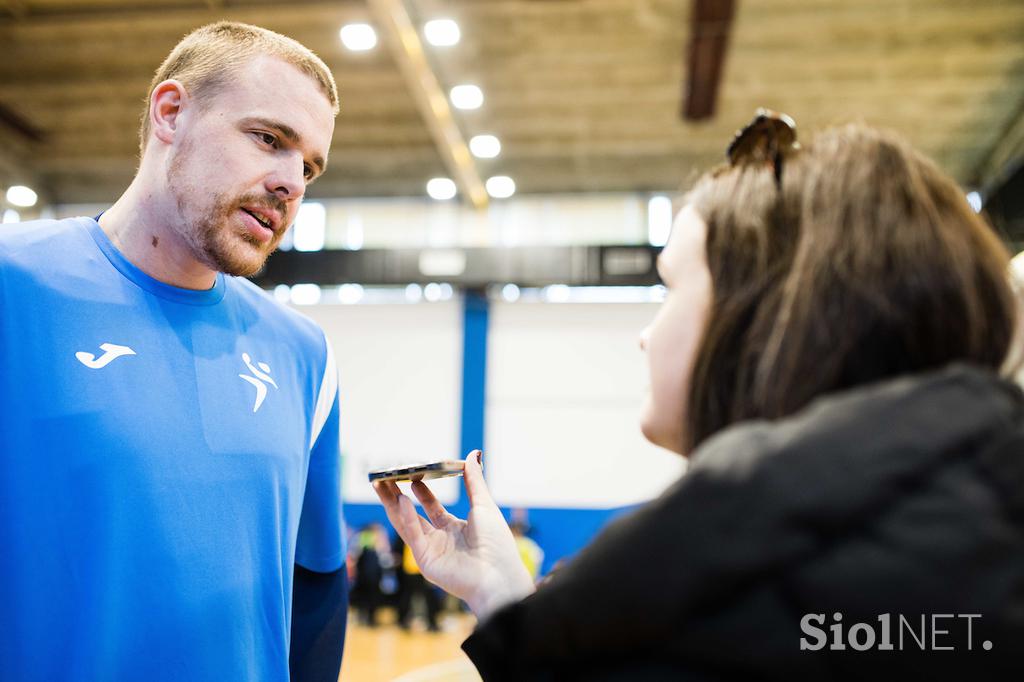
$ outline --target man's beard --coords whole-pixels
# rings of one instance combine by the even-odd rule
[[[184,160],[191,149],[187,145],[172,159],[167,175],[169,186],[176,202],[180,221],[175,227],[196,260],[217,271],[234,276],[249,276],[259,272],[280,241],[284,231],[279,230],[268,243],[263,243],[247,232],[239,231],[232,224],[241,205],[273,207],[281,216],[286,215],[285,203],[272,195],[259,195],[251,193],[232,199],[223,195],[215,195],[212,207],[206,208],[196,205],[195,197],[202,195],[202,191],[194,189],[186,176]]]

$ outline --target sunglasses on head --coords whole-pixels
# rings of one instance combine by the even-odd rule
[[[793,119],[785,114],[762,108],[757,110],[755,117],[751,122],[737,133],[727,149],[727,155],[730,165],[734,166],[742,164],[754,163],[773,164],[777,184],[781,184],[782,162],[784,157],[800,148],[796,138],[796,125]]]

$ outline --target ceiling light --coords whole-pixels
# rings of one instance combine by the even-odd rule
[[[483,102],[483,94],[480,88],[475,85],[464,84],[453,87],[450,92],[451,102],[457,109],[470,110],[479,108]]]
[[[441,47],[452,46],[459,42],[461,35],[459,27],[457,23],[450,19],[436,19],[427,22],[424,26],[424,34],[427,40],[431,45]]]
[[[293,227],[293,245],[296,251],[308,252],[322,250],[325,245],[326,219],[326,211],[323,203],[315,202],[308,202],[300,205]]]
[[[549,302],[556,303],[563,303],[568,302],[571,297],[572,292],[569,286],[562,284],[556,284],[545,287],[542,291],[543,298]]]
[[[429,196],[436,200],[442,201],[451,199],[457,194],[457,188],[455,182],[448,178],[434,178],[427,182],[426,190]]]
[[[671,200],[668,196],[659,195],[650,198],[648,205],[648,241],[652,246],[662,247],[667,244],[672,228],[673,217]]]
[[[35,191],[26,186],[16,185],[7,189],[6,198],[10,204],[20,207],[30,207],[36,204],[38,197]]]
[[[341,284],[337,292],[339,302],[343,304],[349,305],[358,303],[364,297],[364,289],[360,284],[352,283]]]
[[[466,253],[460,249],[431,249],[420,252],[418,264],[420,273],[426,277],[449,276],[458,276],[464,273],[466,266]]]
[[[470,139],[469,144],[470,149],[473,155],[479,158],[493,158],[499,155],[501,148],[501,144],[497,137],[490,135],[477,135]]]
[[[377,36],[375,30],[369,24],[361,23],[354,23],[343,26],[340,31],[340,37],[345,47],[352,51],[366,51],[375,47],[377,43]]]
[[[442,292],[441,287],[438,283],[432,282],[426,285],[423,290],[424,298],[429,302],[436,302],[441,300]]]
[[[415,283],[409,283],[405,289],[405,297],[410,302],[417,302],[421,299],[423,294],[421,285]]]
[[[491,197],[498,199],[502,199],[510,197],[515,193],[516,189],[515,182],[509,176],[495,176],[490,178],[486,182],[486,190]]]
[[[322,293],[320,286],[314,283],[298,283],[291,287],[290,294],[292,303],[298,305],[315,305],[319,303]]]
[[[976,213],[980,213],[983,207],[983,201],[980,193],[976,191],[971,191],[966,196],[967,200],[971,207]]]

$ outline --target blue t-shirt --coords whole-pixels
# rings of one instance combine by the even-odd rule
[[[190,291],[163,284],[134,267],[114,248],[93,218],[0,226],[0,678],[21,680],[287,680],[293,563],[321,572],[336,571],[344,561],[336,368],[323,332],[311,321],[275,302],[247,280],[219,275],[211,291]]]

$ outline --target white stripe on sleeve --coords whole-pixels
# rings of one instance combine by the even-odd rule
[[[312,448],[318,438],[333,407],[338,388],[338,372],[331,344],[325,334],[326,353],[327,351],[324,373],[320,386],[313,419],[313,425],[309,447]]]

